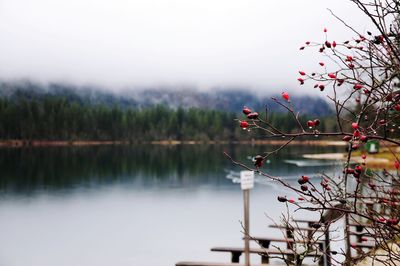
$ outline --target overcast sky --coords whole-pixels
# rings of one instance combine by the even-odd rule
[[[127,87],[160,86],[196,87],[202,89],[217,87],[245,86],[260,91],[267,89],[281,91],[286,88],[297,91],[301,89],[296,81],[299,69],[317,69],[318,53],[300,52],[299,47],[307,40],[319,40],[324,38],[323,27],[327,28],[332,39],[339,40],[349,37],[351,33],[329,14],[328,8],[362,31],[367,30],[367,21],[353,4],[348,0],[327,1],[323,0],[176,0],[0,0],[0,79],[28,78],[39,81],[68,81],[79,85],[95,84],[116,89]],[[302,88],[302,92],[316,91],[310,87]]]

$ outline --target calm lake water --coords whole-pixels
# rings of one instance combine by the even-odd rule
[[[242,193],[235,177],[241,169],[232,165],[222,154],[224,150],[239,160],[251,164],[250,157],[274,148],[266,146],[209,146],[187,145],[171,147],[143,145],[139,146],[73,147],[0,149],[0,266],[7,266],[93,266],[111,265],[124,266],[173,266],[177,261],[188,260],[215,261],[228,262],[231,255],[209,252],[212,246],[223,245],[232,246],[241,245]],[[337,166],[324,164],[319,161],[306,161],[301,158],[302,153],[313,153],[341,151],[343,147],[316,147],[292,146],[271,159],[263,168],[272,174],[281,176],[294,183],[301,174],[313,175],[322,171],[334,172]],[[284,206],[275,199],[277,195],[291,194],[273,182],[258,177],[255,188],[251,193],[251,234],[279,236],[280,232],[267,227],[272,223],[268,216],[278,221]]]

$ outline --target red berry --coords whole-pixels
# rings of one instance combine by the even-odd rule
[[[259,116],[260,115],[256,112],[251,112],[253,113],[249,113],[247,116],[247,118],[252,119],[257,119]]]
[[[303,50],[306,48],[303,46],[298,49]]]
[[[352,126],[353,129],[358,129],[359,125],[358,127],[358,123],[354,122],[353,122],[351,126]]]
[[[330,78],[335,79],[336,77],[337,76],[333,73],[329,73],[328,75]]]
[[[399,111],[400,113],[400,104],[396,104],[398,105],[394,105],[396,106],[394,107],[396,111]]]
[[[302,177],[298,179],[298,183],[301,185],[302,185],[308,182],[309,181],[309,177],[307,176],[302,176]]]
[[[400,168],[400,163],[397,159],[394,164],[394,166],[397,170],[398,169]]]
[[[360,131],[358,130],[356,130],[353,132],[353,136],[357,138],[360,137]]]
[[[377,122],[381,125],[385,125],[386,124],[386,120],[382,119]]]
[[[309,177],[304,175],[301,177],[303,179],[304,183],[307,183],[309,181]]]
[[[332,43],[333,48],[334,47],[335,48],[337,44],[336,43],[334,40]]]
[[[319,62],[320,67],[321,66],[324,66],[325,65],[324,62]]]
[[[302,197],[299,197],[298,200],[302,201],[306,200]]]
[[[325,43],[326,47],[331,48],[331,43],[327,41]]]
[[[347,56],[345,60],[345,61],[349,61],[349,62],[353,61],[353,57],[351,56]]]
[[[251,113],[252,112],[251,109],[250,109],[246,107],[244,107],[242,111],[245,115],[247,115]]]
[[[367,157],[366,154],[362,154],[361,157],[364,161]]]
[[[241,128],[246,129],[249,125],[250,124],[246,121],[240,121],[240,126]]]
[[[291,203],[295,203],[295,200],[293,199],[289,199],[288,202]]]
[[[319,84],[319,88],[322,92],[323,91],[325,87],[322,83],[320,86]]]
[[[308,41],[307,40],[306,45],[309,45],[310,43],[310,41]]]
[[[283,92],[282,94],[282,98],[286,100],[287,101],[291,100],[290,99],[289,94],[287,92]]]
[[[315,125],[314,121],[310,120],[308,121],[307,122],[307,126],[310,128],[314,127]]]
[[[277,198],[279,202],[286,202],[287,200],[287,198],[282,196],[278,196]]]
[[[354,173],[354,169],[350,168],[347,168],[346,171],[347,174],[353,174]]]
[[[364,241],[368,241],[368,238],[366,237],[361,237],[361,241],[366,242]]]
[[[349,141],[353,138],[351,136],[347,135],[345,136],[344,136],[342,140],[347,142],[348,141]]]
[[[320,124],[320,120],[318,119],[316,119],[312,122],[314,122],[315,126],[319,126]]]
[[[327,32],[327,28],[324,28],[323,32],[324,30],[325,34]]]
[[[299,71],[299,74],[303,76],[307,74],[303,71]]]
[[[366,142],[368,139],[369,138],[365,135],[362,135],[360,138],[360,139],[362,142]]]
[[[308,186],[306,185],[301,185],[300,187],[302,191],[307,191],[308,190]]]
[[[397,225],[398,224],[400,220],[397,218],[392,218],[390,219],[389,219],[385,222],[389,225]]]
[[[363,88],[363,85],[359,84],[355,84],[354,87],[355,90],[359,90],[359,89]]]
[[[260,167],[263,165],[264,161],[264,157],[260,155],[257,155],[254,159],[254,165],[259,168]]]

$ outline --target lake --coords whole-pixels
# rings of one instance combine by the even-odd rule
[[[174,146],[139,145],[131,146],[54,147],[40,148],[0,148],[0,266],[72,266],[76,265],[95,266],[109,265],[128,266],[171,266],[181,260],[192,260],[229,262],[230,254],[213,253],[208,250],[213,246],[222,245],[232,246],[242,245],[241,222],[243,211],[242,194],[236,176],[241,169],[232,165],[223,155],[224,150],[237,159],[250,165],[252,156],[275,148],[271,146],[178,145]],[[290,146],[275,156],[262,168],[271,174],[280,176],[294,183],[303,173],[311,176],[322,171],[333,172],[338,168],[334,164],[318,161],[308,161],[301,158],[302,153],[341,152],[344,147]],[[251,192],[250,229],[253,235],[279,236],[280,232],[267,226],[272,223],[271,218],[278,222],[285,205],[276,200],[277,195],[292,195],[288,191],[271,181],[257,176],[255,187]]]

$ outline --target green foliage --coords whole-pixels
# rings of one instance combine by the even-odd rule
[[[31,99],[20,97],[16,100],[0,99],[0,139],[53,140],[127,140],[135,141],[176,139],[181,140],[227,140],[235,138],[235,114],[226,112],[212,110],[190,109],[186,110],[182,109],[175,110],[162,106],[157,106],[141,110],[126,108],[122,109],[117,106],[95,105],[74,101],[67,101],[64,97],[48,96],[43,98]]]
[[[254,132],[254,134],[244,134],[236,121],[237,117],[235,113],[216,110],[208,110],[192,108],[188,109],[179,108],[175,110],[161,105],[140,110],[133,108],[122,108],[117,105],[111,106],[100,104],[93,104],[58,96],[50,95],[43,97],[28,97],[21,95],[16,99],[0,98],[0,139],[47,140],[126,140],[134,142],[157,140],[199,140],[203,141],[216,140],[230,141],[261,136],[262,132]],[[272,124],[277,124],[284,130],[297,128],[295,122],[287,114],[273,113],[268,118]]]

